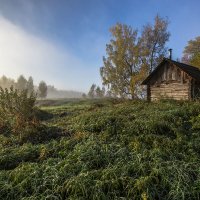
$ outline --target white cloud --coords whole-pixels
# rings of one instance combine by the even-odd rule
[[[9,77],[16,78],[21,74],[23,74],[26,76],[33,76],[37,84],[41,80],[45,80],[48,84],[53,84],[57,87],[61,88],[70,89],[85,90],[89,86],[84,81],[88,78],[88,73],[84,67],[84,63],[77,58],[68,51],[65,50],[53,43],[47,40],[40,38],[29,33],[2,17],[0,17],[0,76],[4,74]]]

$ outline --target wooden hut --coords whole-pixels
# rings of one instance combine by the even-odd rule
[[[147,86],[147,99],[151,101],[152,100],[165,99],[188,100],[192,100],[198,98],[200,98],[200,70],[196,67],[192,66],[169,59],[165,58],[163,60],[149,76],[144,80],[142,84]]]

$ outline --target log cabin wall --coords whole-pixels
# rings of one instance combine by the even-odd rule
[[[173,64],[165,63],[165,65],[157,71],[157,72],[150,82],[149,86],[150,88],[149,95],[150,95],[149,99],[151,100],[166,99],[187,100],[191,99],[191,78],[183,71],[174,65]]]
[[[179,83],[174,83],[164,84],[164,83],[157,86],[151,86],[150,89],[151,96],[151,100],[166,99],[184,100],[189,100],[190,98],[189,92],[190,88],[190,85],[187,83],[183,84]]]

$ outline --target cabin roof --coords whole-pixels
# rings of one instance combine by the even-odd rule
[[[162,61],[154,70],[142,83],[143,85],[147,85],[148,83],[154,76],[160,67],[162,67],[164,63],[169,62],[167,63],[171,63],[175,65],[186,73],[193,78],[200,81],[200,69],[199,69],[196,67],[182,63],[172,60],[166,58],[165,57]]]

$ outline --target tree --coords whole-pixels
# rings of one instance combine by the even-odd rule
[[[150,74],[166,55],[167,53],[167,49],[165,46],[167,41],[169,40],[170,34],[167,30],[168,26],[169,23],[167,19],[164,19],[157,15],[154,20],[154,25],[146,24],[143,28],[142,34],[140,40],[141,57],[142,61],[147,67],[147,73]]]
[[[95,93],[96,85],[95,84],[91,84],[93,85],[91,86],[89,91],[88,94],[89,99],[90,98],[94,98],[96,94]]]
[[[3,89],[6,88],[7,88],[8,82],[8,78],[4,75],[3,75],[0,80],[0,85]]]
[[[105,97],[110,98],[112,97],[112,94],[110,90],[107,90],[106,95],[105,93]]]
[[[42,80],[39,84],[38,91],[38,96],[41,98],[46,98],[47,94],[47,86],[45,82],[43,81]]]
[[[95,94],[96,92],[96,97],[99,98],[103,98],[105,95],[105,87],[102,87],[102,90],[98,85],[96,88]]]
[[[28,88],[26,88],[27,86],[27,81],[23,75],[20,75],[17,80],[16,87],[16,89],[20,90],[24,90]]]
[[[30,94],[34,92],[34,89],[33,78],[30,76],[27,82],[27,87],[26,85],[28,92],[28,94]]]
[[[197,37],[193,40],[188,41],[188,43],[184,50],[183,54],[182,61],[188,64],[196,66],[200,68],[200,36]]]
[[[98,86],[97,85],[96,92],[96,97],[100,98],[101,96],[101,88]]]
[[[4,74],[0,79],[0,87],[4,88],[2,89],[9,88],[12,86],[14,87],[15,85],[15,81],[13,79],[7,78]]]
[[[102,87],[101,91],[102,97],[105,97],[106,91],[105,87]]]
[[[140,38],[137,34],[137,31],[133,29],[129,26],[122,24],[117,24],[109,30],[111,31],[112,37],[109,44],[106,45],[106,51],[107,57],[103,57],[103,67],[100,68],[100,72],[102,79],[104,85],[107,86],[111,93],[117,96],[122,97],[131,97],[132,99],[140,97],[143,91],[141,88],[141,83],[144,78],[151,72],[164,56],[167,50],[165,47],[165,45],[168,40],[170,35],[167,31],[168,21],[156,15],[155,19],[155,23],[153,26],[148,24],[144,27]]]
[[[100,87],[98,86],[97,86],[96,90],[95,94],[96,92],[96,97],[98,98],[102,98],[102,92]]]
[[[199,68],[200,68],[200,52],[195,54],[194,54],[191,59],[190,62],[190,64]]]
[[[84,99],[88,98],[87,97],[87,96],[84,92],[82,95],[83,100]]]
[[[139,65],[138,55],[137,32],[138,31],[134,30],[129,26],[117,23],[118,24],[110,29],[113,38],[111,39],[109,44],[106,45],[106,49],[107,57],[103,57],[104,66],[100,68],[100,73],[104,84],[109,88],[111,92],[122,97],[130,96],[133,98],[135,97],[133,81],[134,77],[138,75],[140,70]]]

